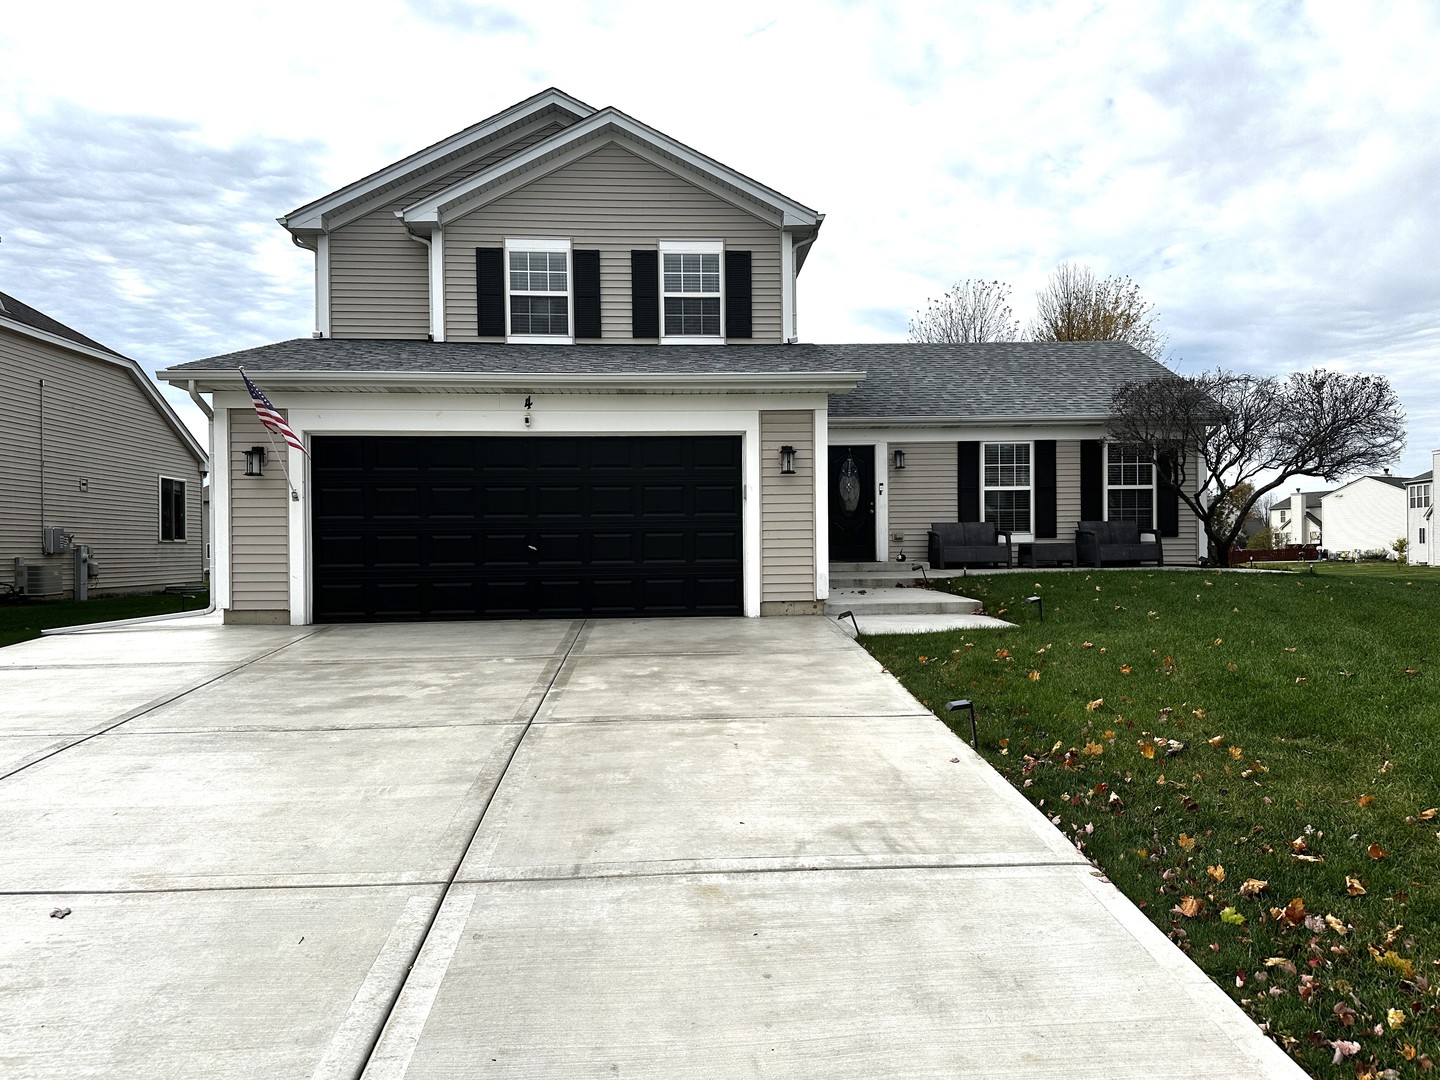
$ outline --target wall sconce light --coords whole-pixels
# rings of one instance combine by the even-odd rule
[[[1032,595],[1025,598],[1026,602],[1037,605],[1039,616],[1039,621],[1044,621],[1043,604],[1043,599],[1038,595]]]
[[[265,447],[256,445],[243,452],[245,459],[245,476],[254,477],[263,476],[263,468],[266,458]]]
[[[795,473],[796,451],[794,447],[789,445],[782,445],[779,450],[780,470],[781,474],[787,475],[791,475]]]
[[[961,699],[948,702],[946,706],[947,711],[955,711],[959,709],[968,709],[972,734],[972,747],[978,751],[978,731],[976,721],[975,707],[971,699]]]
[[[906,456],[903,450],[897,449],[893,451],[893,468],[898,471],[906,469]]]

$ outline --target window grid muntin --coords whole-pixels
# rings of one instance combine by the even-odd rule
[[[984,520],[996,524],[1000,530],[1027,533],[1031,531],[1032,444],[1028,442],[983,443],[982,452],[982,485],[984,492]]]
[[[1431,504],[1431,484],[1427,483],[1412,487],[1410,496],[1409,507],[1413,509],[1421,509],[1428,508]]]
[[[1027,533],[1031,530],[1029,489],[990,489],[984,493],[984,521],[995,524],[1001,532]]]
[[[562,251],[541,251],[511,250],[509,256],[510,292],[562,294],[568,293],[568,254]]]
[[[721,251],[661,251],[662,337],[695,337],[720,338],[723,334],[721,266]]]
[[[692,297],[666,296],[665,301],[664,336],[717,336],[721,333],[720,320],[720,301],[718,297]]]
[[[512,295],[510,303],[511,335],[567,335],[569,331],[568,297],[564,295],[547,295],[522,294]]]

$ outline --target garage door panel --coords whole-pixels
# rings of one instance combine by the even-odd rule
[[[670,614],[738,614],[741,610],[742,505],[740,495],[740,440],[735,437],[670,437],[318,436],[313,447],[315,607],[318,620]]]

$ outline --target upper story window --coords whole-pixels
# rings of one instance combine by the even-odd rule
[[[1431,483],[1413,485],[1410,489],[1409,507],[1413,509],[1422,509],[1431,506]]]
[[[1154,465],[1139,446],[1107,443],[1107,520],[1128,520],[1137,522],[1141,530],[1153,530],[1155,521],[1155,498]]]
[[[724,341],[723,306],[723,244],[719,242],[680,242],[660,241],[662,341],[683,340],[699,343],[718,343]]]
[[[548,343],[572,341],[571,316],[571,276],[570,267],[571,245],[569,240],[506,238],[507,336],[508,341]]]
[[[163,542],[180,542],[186,540],[186,481],[162,477],[159,481],[159,539]]]
[[[1032,444],[1025,443],[984,443],[983,450],[984,521],[995,523],[1001,531],[1029,533],[1031,529],[1031,476]]]

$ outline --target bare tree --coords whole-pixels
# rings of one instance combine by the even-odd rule
[[[1384,376],[1346,374],[1321,370],[1292,373],[1284,378],[1251,376],[1219,370],[1193,377],[1167,376],[1125,385],[1113,394],[1109,433],[1116,441],[1141,447],[1156,464],[1161,484],[1174,490],[1204,526],[1215,562],[1225,566],[1245,519],[1256,505],[1296,475],[1304,474],[1331,481],[1391,464],[1404,449],[1405,416],[1398,399]],[[1236,496],[1242,485],[1250,485],[1249,495]]]
[[[1121,341],[1159,360],[1166,347],[1169,337],[1158,329],[1153,305],[1143,297],[1138,286],[1127,275],[1098,279],[1089,267],[1065,262],[1055,269],[1037,296],[1037,315],[1030,334],[1035,341]]]
[[[910,322],[909,341],[919,343],[976,343],[1020,340],[1020,328],[1008,303],[1012,287],[997,280],[966,279],[957,283],[939,299],[927,299],[927,309]]]

